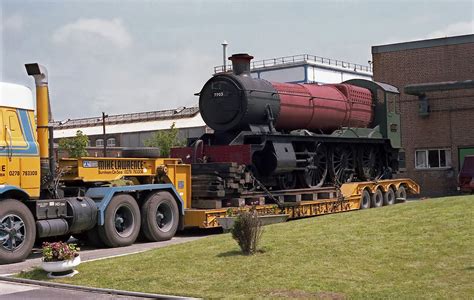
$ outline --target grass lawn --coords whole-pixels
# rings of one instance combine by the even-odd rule
[[[280,297],[303,298],[445,298],[466,299],[474,297],[474,196],[463,196],[425,200],[387,207],[304,219],[265,227],[261,245],[263,252],[249,257],[240,255],[238,246],[228,233],[183,244],[175,245],[138,254],[80,264],[78,269],[81,273],[72,278],[57,281],[72,284],[146,292],[210,298],[276,298]],[[19,275],[24,278],[47,280],[44,271],[37,270]]]

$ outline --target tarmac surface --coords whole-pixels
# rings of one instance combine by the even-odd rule
[[[167,298],[167,295],[129,295],[116,293],[112,290],[108,291],[91,290],[74,288],[74,286],[66,287],[61,287],[52,283],[47,286],[41,282],[30,281],[24,282],[15,282],[15,279],[10,279],[5,277],[24,271],[28,271],[40,266],[41,262],[41,249],[36,247],[25,261],[18,263],[6,265],[0,265],[0,300],[7,299],[11,300],[30,299],[66,299],[70,300],[81,299],[146,299]],[[146,243],[136,243],[130,246],[117,248],[93,248],[82,244],[80,253],[82,262],[90,261],[114,257],[127,255],[187,242],[203,238],[211,234],[218,233],[214,231],[192,231],[181,233],[169,241]]]
[[[207,233],[202,231],[197,231],[193,232],[188,232],[182,233],[168,241],[145,243],[136,243],[130,246],[115,248],[93,248],[86,245],[80,247],[81,249],[80,254],[82,262],[118,256],[128,255],[131,254],[164,247],[170,245],[183,243],[203,238],[207,236]],[[23,271],[27,271],[40,266],[41,262],[41,248],[34,248],[29,257],[23,262],[6,265],[0,265],[0,276],[12,275]],[[208,232],[212,234],[214,232]]]
[[[109,294],[74,290],[70,289],[47,287],[36,285],[7,282],[0,282],[0,300],[40,299],[60,300],[69,299],[67,300],[84,299],[98,299],[102,300],[115,299],[153,299],[151,298],[125,296],[114,294]]]

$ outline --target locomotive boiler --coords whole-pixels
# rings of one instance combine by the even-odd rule
[[[338,184],[354,180],[363,181],[391,177],[394,172],[398,171],[398,153],[400,146],[400,118],[398,106],[399,92],[395,87],[382,83],[359,79],[354,79],[338,84],[301,84],[272,82],[257,78],[252,78],[250,71],[250,62],[253,57],[247,54],[235,54],[229,58],[233,65],[233,72],[217,74],[207,81],[199,94],[199,106],[201,115],[206,124],[213,129],[215,133],[204,135],[189,147],[173,149],[172,155],[183,158],[189,162],[235,162],[246,165],[256,178],[267,186],[282,189],[288,189],[298,187],[317,187],[327,184]]]

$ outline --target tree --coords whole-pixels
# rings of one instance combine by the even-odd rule
[[[184,146],[186,142],[178,138],[179,129],[175,127],[174,121],[170,128],[171,129],[156,131],[151,138],[144,141],[144,145],[148,147],[155,147],[159,148],[160,152],[160,156],[165,157],[169,157],[170,153],[170,148],[178,146]]]
[[[64,138],[59,141],[59,150],[63,150],[68,152],[70,158],[77,158],[89,155],[86,149],[89,143],[89,139],[86,134],[85,136],[82,132],[83,131],[78,130],[75,137],[68,138]]]

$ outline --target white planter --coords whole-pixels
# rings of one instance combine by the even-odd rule
[[[61,261],[46,262],[42,261],[41,268],[47,272],[49,272],[48,277],[50,278],[71,277],[78,273],[79,272],[74,270],[74,268],[78,266],[81,262],[80,256],[78,256],[71,260]],[[61,274],[64,273],[68,271],[72,271],[70,272],[65,274]],[[60,274],[54,274],[56,273],[62,273]]]

